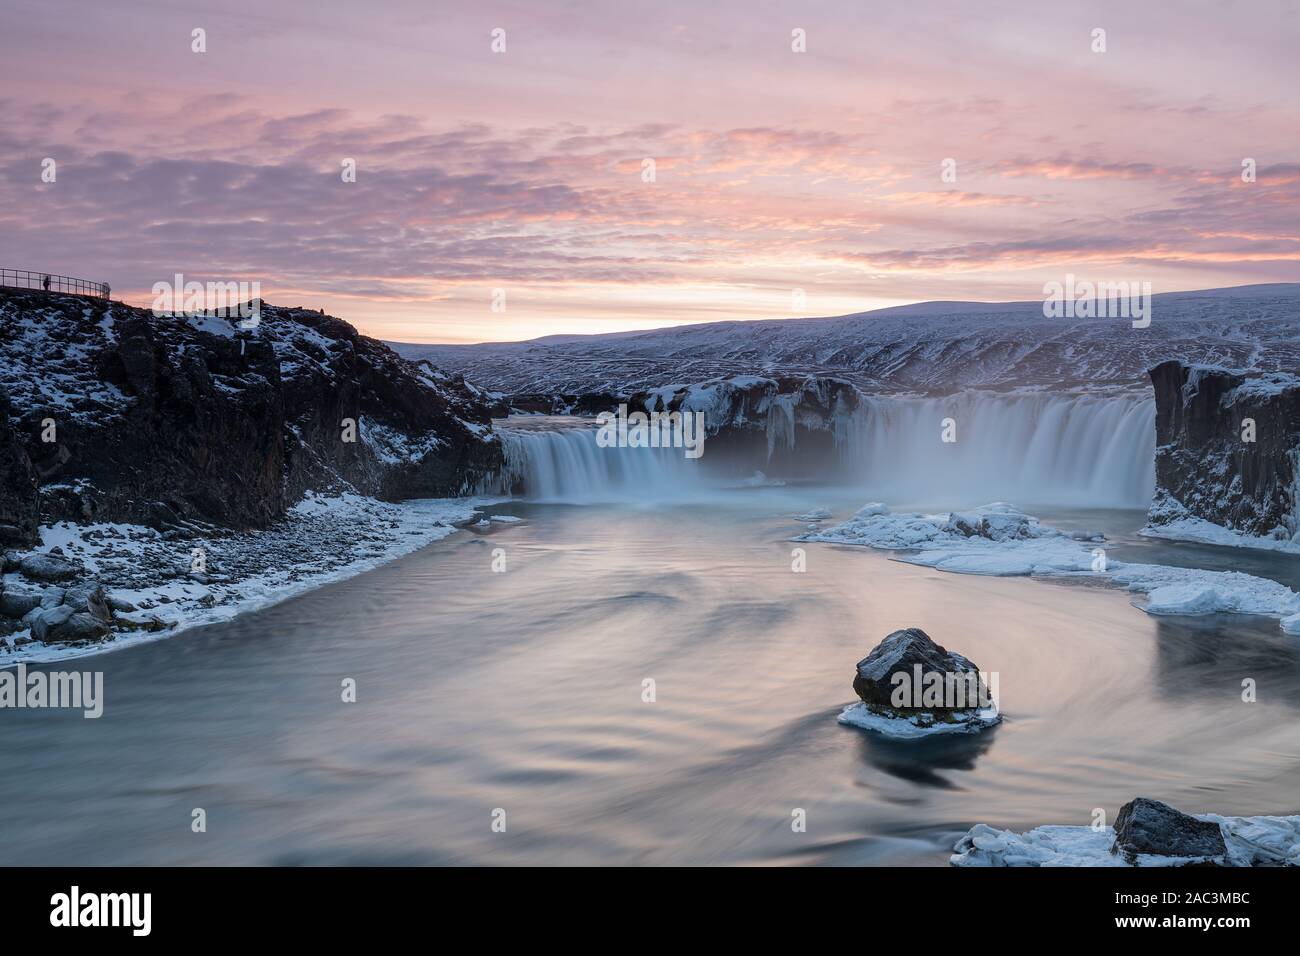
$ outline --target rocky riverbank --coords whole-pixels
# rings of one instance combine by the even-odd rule
[[[262,305],[252,329],[225,315],[162,315],[114,302],[26,290],[0,289],[0,630],[0,663],[74,656],[222,617],[373,566],[438,538],[473,519],[474,502],[453,497],[470,493],[502,466],[501,441],[491,427],[492,399],[458,376],[448,376],[424,362],[409,362],[341,320],[316,312]]]
[[[494,522],[478,513],[486,503],[479,499],[424,499],[392,504],[353,494],[325,497],[310,494],[267,530],[193,537],[131,524],[61,522],[41,529],[42,544],[38,550],[4,553],[0,588],[0,666],[67,659],[126,647],[275,603],[321,585],[368,571],[469,526],[474,533],[491,532]]]

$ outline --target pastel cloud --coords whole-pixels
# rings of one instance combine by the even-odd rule
[[[696,6],[668,1],[650,11],[577,3],[545,13],[511,2],[486,14],[396,1],[381,11],[323,0],[309,18],[299,5],[241,0],[205,17],[210,46],[204,58],[187,50],[194,13],[126,2],[107,9],[87,2],[56,31],[20,1],[0,24],[0,52],[15,79],[0,106],[0,264],[102,278],[135,302],[171,274],[260,280],[268,297],[326,305],[378,335],[421,340],[491,338],[789,314],[792,288],[805,289],[811,313],[826,314],[925,298],[1028,298],[1065,271],[1152,279],[1158,289],[1300,280],[1298,114],[1289,88],[1300,20],[1284,2],[1257,4],[1253,21],[1209,3],[1190,2],[1176,22],[1117,2],[1026,17],[1015,2],[864,11],[855,3]],[[1086,45],[1093,21],[1110,25],[1111,51],[1099,58]],[[500,21],[510,27],[510,53],[493,57],[487,32]],[[511,290],[508,320],[486,310],[492,288]],[[788,37],[793,25],[807,28],[809,53],[792,54]],[[40,161],[57,159],[58,182],[40,183]],[[1242,157],[1258,159],[1256,182],[1241,180]],[[357,161],[356,183],[341,181],[343,159]],[[941,180],[941,162],[954,159],[957,182]],[[654,160],[654,182],[642,181],[647,158]]]

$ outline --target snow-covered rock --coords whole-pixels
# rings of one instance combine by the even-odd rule
[[[77,560],[86,577],[64,587],[26,579],[16,566],[0,579],[0,667],[21,662],[47,662],[114,650],[172,635],[194,626],[226,620],[239,613],[273,604],[325,583],[356,575],[445,537],[472,521],[482,501],[471,498],[413,500],[394,505],[359,495],[323,496],[310,494],[270,528],[247,533],[198,538],[171,536],[141,525],[60,523],[41,527],[42,549],[58,548]],[[203,572],[192,571],[196,548],[203,562]]]
[[[1214,822],[1200,820],[1159,801],[1139,796],[1122,807],[1114,823],[1115,839],[1112,852],[1124,855],[1131,863],[1144,854],[1183,858],[1200,858],[1207,861],[1221,862],[1226,854],[1226,848],[1220,827]]]
[[[1282,373],[1252,376],[1222,368],[1168,361],[1149,370],[1156,398],[1156,484],[1147,533],[1165,537],[1204,540],[1222,544],[1274,546],[1280,550],[1300,550],[1300,516],[1297,489],[1300,478],[1300,377]]]
[[[845,445],[855,425],[855,414],[863,397],[856,387],[843,379],[827,376],[742,376],[724,379],[712,379],[689,385],[671,385],[631,395],[626,402],[631,411],[702,413],[711,462],[723,457],[738,471],[777,467],[787,474],[821,474],[826,464]]]
[[[862,702],[845,709],[838,718],[841,723],[899,738],[910,738],[934,734],[971,732],[996,724],[1000,719],[991,691],[977,667],[970,660],[935,643],[922,629],[913,627],[892,632],[857,664],[852,686]]]
[[[1123,807],[1114,827],[1046,825],[1020,833],[980,824],[973,827],[956,843],[950,864],[965,867],[1034,866],[1059,867],[1161,867],[1212,864],[1238,867],[1300,865],[1300,816],[1231,817],[1210,813],[1189,816],[1150,799],[1138,798]],[[1135,804],[1144,805],[1139,813],[1133,810]],[[1137,826],[1145,821],[1150,827]]]
[[[7,427],[0,425],[0,525],[16,527],[31,517],[24,511],[11,517],[9,503],[30,494],[22,466],[6,449],[18,435],[23,454],[38,476],[43,520],[124,521],[190,532],[212,525],[238,529],[268,526],[308,490],[336,493],[353,490],[388,500],[466,494],[501,464],[501,453],[482,394],[456,377],[407,361],[339,319],[307,310],[262,305],[258,327],[240,330],[236,316],[160,314],[114,302],[28,290],[0,289],[0,391],[8,397]]]

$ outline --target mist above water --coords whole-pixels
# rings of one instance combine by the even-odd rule
[[[573,503],[608,502],[645,497],[681,497],[703,489],[704,474],[697,459],[687,459],[682,448],[601,448],[597,443],[597,431],[593,421],[555,416],[516,416],[498,425],[504,443],[507,466],[500,491],[508,492],[519,485],[529,500]]]
[[[947,397],[910,400],[870,398],[862,414],[849,455],[851,473],[871,494],[893,504],[924,502],[932,506],[967,506],[995,500],[1011,500],[1023,506],[1041,504],[1092,507],[1147,508],[1154,489],[1154,402],[1142,396],[1101,397],[1084,395],[1040,394],[1000,395],[972,392]],[[944,441],[946,422],[954,441]]]
[[[1143,395],[1096,396],[1081,394],[998,394],[969,392],[947,397],[915,399],[870,397],[839,432],[832,452],[810,448],[805,454],[823,456],[818,468],[824,481],[860,489],[863,495],[899,506],[966,507],[1004,499],[1022,506],[1042,505],[1146,509],[1154,488],[1154,403]],[[593,424],[584,420],[521,415],[500,423],[508,465],[504,483],[539,501],[606,502],[629,498],[691,498],[737,481],[737,465],[706,445],[700,460],[687,460],[680,449],[600,448]],[[748,478],[756,465],[769,479],[784,477],[781,462],[758,460],[738,472]],[[797,436],[785,429],[780,453],[798,458],[802,454]]]

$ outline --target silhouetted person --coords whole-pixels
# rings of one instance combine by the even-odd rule
[[[50,277],[47,273],[43,278],[43,289],[48,292],[50,288],[51,281]]]

